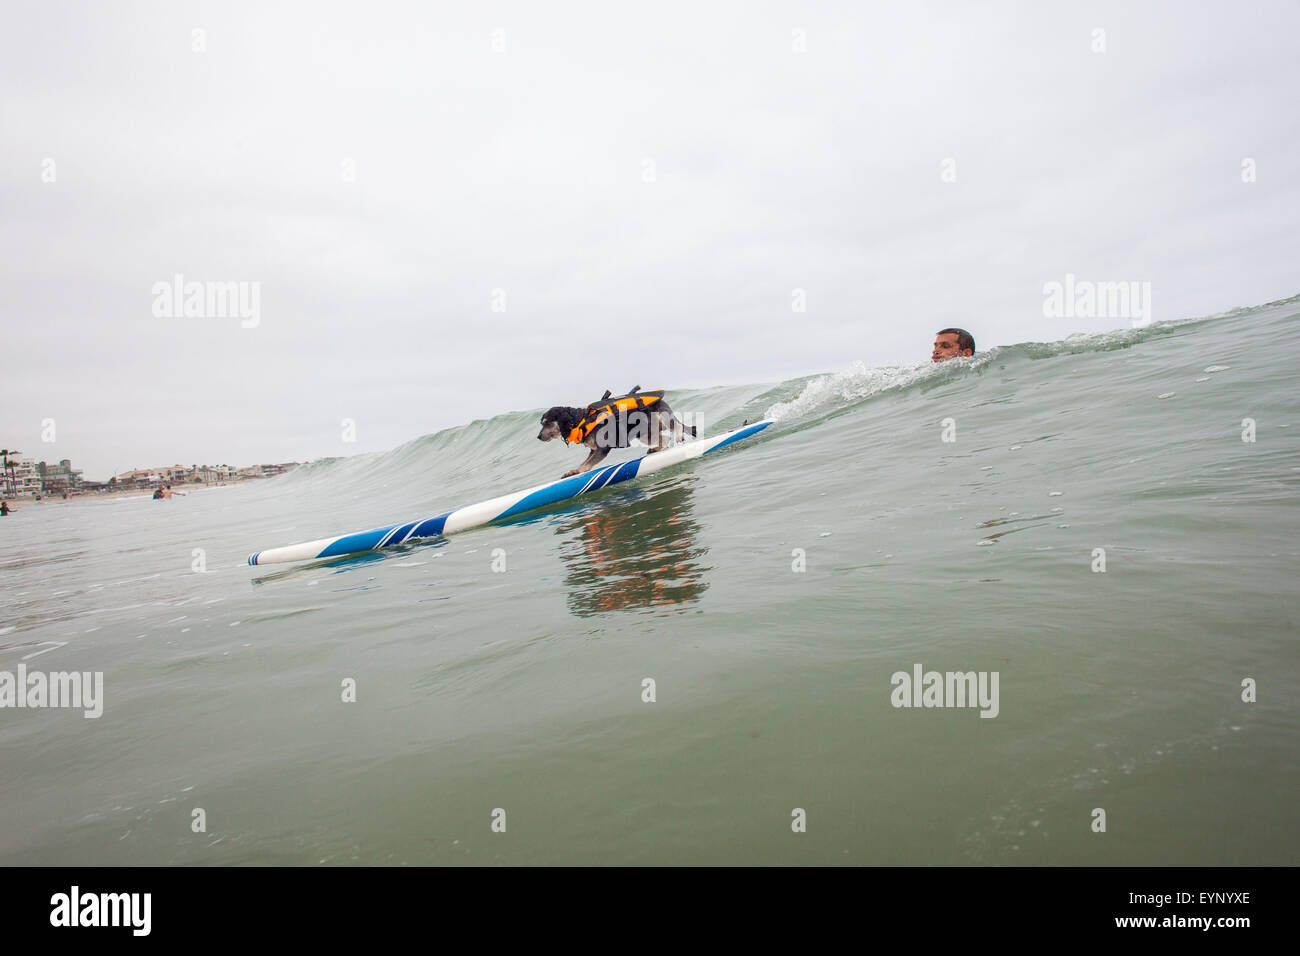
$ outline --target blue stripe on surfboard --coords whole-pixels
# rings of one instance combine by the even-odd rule
[[[605,485],[616,484],[630,479],[636,476],[644,459],[644,455],[642,458],[636,459],[614,466],[615,470],[610,479]]]
[[[399,545],[406,539],[419,522],[413,521],[393,528],[388,536],[380,542],[379,547],[385,547]]]
[[[578,496],[589,491],[622,481],[634,476],[642,459],[635,459],[624,463],[608,466],[594,476],[579,475],[553,483],[526,496],[491,520],[500,521],[530,510],[561,502]],[[615,474],[621,470],[626,473],[620,476]]]
[[[635,476],[644,457],[613,466],[610,470],[608,475],[598,482],[591,490],[607,487],[629,479]],[[634,465],[630,473],[620,473],[620,469],[625,469],[629,465]]]
[[[704,454],[708,454],[730,444],[744,439],[769,426],[773,422],[769,421],[764,421],[739,431],[732,436],[705,451]]]
[[[430,537],[441,534],[447,519],[452,512],[447,512],[440,515],[426,519],[418,523],[411,533],[409,538],[419,538]]]
[[[385,528],[343,536],[330,543],[317,556],[318,558],[345,555],[363,551],[373,550],[397,525]]]

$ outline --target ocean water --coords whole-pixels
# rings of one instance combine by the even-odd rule
[[[27,507],[0,522],[0,670],[103,672],[102,717],[71,709],[0,708],[0,864],[230,865],[615,864],[1300,864],[1300,733],[1299,558],[1298,298],[1209,318],[1001,349],[937,366],[843,369],[800,380],[668,393],[711,434],[769,414],[778,424],[729,450],[500,526],[321,565],[247,567],[251,551],[408,520],[549,480],[577,463],[579,453],[534,440],[539,409],[500,414],[415,440],[388,453],[322,461],[265,483],[200,490],[168,503],[136,498]],[[925,671],[997,674],[996,707],[898,707],[896,674]]]

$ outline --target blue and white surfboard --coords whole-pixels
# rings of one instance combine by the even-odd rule
[[[381,549],[417,539],[443,535],[505,520],[528,511],[570,499],[695,458],[749,437],[772,424],[774,420],[766,419],[715,437],[679,444],[665,450],[461,508],[428,518],[378,529],[255,552],[247,558],[250,566],[328,558]]]

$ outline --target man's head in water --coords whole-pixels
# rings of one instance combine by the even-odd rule
[[[932,361],[937,363],[961,356],[970,356],[974,354],[975,344],[973,337],[966,330],[955,328],[947,328],[937,333],[932,352]]]

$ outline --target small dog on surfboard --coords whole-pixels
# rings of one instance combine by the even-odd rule
[[[580,467],[564,473],[563,478],[587,472],[604,460],[612,449],[629,447],[633,438],[649,447],[647,454],[661,451],[670,434],[679,443],[687,435],[696,436],[696,427],[688,428],[681,423],[663,398],[664,390],[642,392],[639,385],[624,395],[612,398],[608,389],[601,399],[583,408],[560,406],[551,407],[541,418],[542,428],[537,437],[541,442],[559,438],[567,444],[584,445],[592,450]]]

